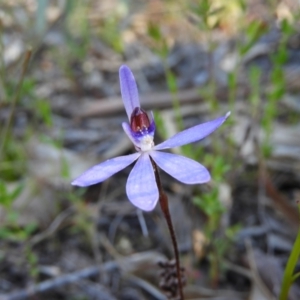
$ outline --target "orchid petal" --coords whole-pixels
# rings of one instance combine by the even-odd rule
[[[130,174],[126,185],[126,189],[127,195],[132,204],[144,211],[149,211],[153,210],[157,203],[159,196],[158,190],[155,178],[153,167],[148,154],[147,153],[143,153],[138,160],[135,165]]]
[[[133,74],[129,68],[125,65],[124,65],[120,67],[119,71],[120,85],[122,97],[125,108],[129,121],[130,121],[131,116],[133,109],[140,106],[138,91],[135,79]]]
[[[153,149],[155,150],[159,150],[171,148],[180,146],[201,140],[210,134],[223,124],[230,114],[231,113],[227,113],[224,117],[221,117],[211,121],[201,124],[195,126],[185,130],[176,134],[172,137],[165,141],[160,144],[156,145]]]
[[[151,151],[150,155],[158,166],[167,173],[176,179],[186,184],[198,184],[208,182],[210,179],[210,175],[207,169],[203,166],[197,162],[193,160],[179,155],[157,151]]]
[[[125,168],[135,161],[140,155],[140,153],[135,153],[130,155],[122,156],[110,159],[93,167],[89,169],[71,183],[72,185],[79,186],[83,187],[95,184],[103,181],[111,176],[116,173]]]
[[[129,124],[125,122],[123,122],[122,125],[124,131],[133,144],[137,147],[139,147],[139,143],[138,142],[134,137],[132,133],[132,131]]]

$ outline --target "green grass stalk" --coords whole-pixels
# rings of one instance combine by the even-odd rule
[[[10,113],[2,133],[1,134],[1,141],[2,139],[0,146],[0,161],[1,161],[7,140],[10,127],[14,114],[15,109],[17,104],[20,97],[22,86],[30,59],[32,53],[32,49],[28,49],[26,53],[25,54],[24,62],[22,68],[22,72],[18,83],[16,89],[15,97],[12,100]]]
[[[300,254],[300,228],[299,228],[297,236],[291,252],[284,272],[281,288],[279,299],[280,300],[287,300],[288,298],[289,290],[291,286],[294,281],[298,276],[298,274],[294,275],[294,270],[299,258]]]

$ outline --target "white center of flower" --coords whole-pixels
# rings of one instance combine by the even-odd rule
[[[145,135],[141,140],[140,144],[140,148],[143,152],[151,150],[154,145],[153,138],[153,136],[149,135]]]

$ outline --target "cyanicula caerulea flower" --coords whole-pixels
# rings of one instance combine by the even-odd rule
[[[206,168],[194,160],[178,155],[159,151],[198,141],[206,137],[219,127],[226,119],[230,114],[216,119],[190,128],[176,134],[167,140],[157,145],[154,145],[155,122],[152,114],[147,114],[140,106],[137,87],[134,77],[130,69],[126,66],[121,66],[119,73],[122,98],[129,121],[129,124],[125,122],[122,125],[125,132],[134,145],[137,152],[129,155],[113,158],[99,164],[89,169],[71,183],[74,185],[83,187],[95,184],[103,181],[136,161],[127,181],[126,188],[127,195],[132,204],[144,211],[149,211],[153,210],[157,203],[159,198],[159,193],[152,164],[151,159],[164,171],[181,182],[187,184],[199,184],[208,182],[210,179],[210,174]]]

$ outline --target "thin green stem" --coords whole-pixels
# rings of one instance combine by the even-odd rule
[[[183,289],[182,279],[181,275],[180,264],[179,254],[176,237],[169,209],[167,196],[164,192],[162,186],[159,174],[159,171],[155,162],[151,159],[152,164],[154,169],[155,176],[159,192],[159,199],[162,211],[163,211],[167,224],[170,234],[174,250],[175,259],[176,265],[176,271],[178,283],[178,289],[180,297],[180,300],[184,300]]]
[[[3,155],[3,151],[5,148],[9,131],[10,126],[14,115],[15,108],[19,99],[22,86],[30,59],[32,52],[31,48],[30,50],[29,48],[25,54],[24,62],[22,68],[22,72],[18,83],[16,88],[16,92],[11,104],[10,114],[9,115],[2,133],[3,134],[1,138],[2,140],[0,147],[0,162]]]
[[[299,272],[295,274],[294,274],[292,278],[292,280],[293,282],[299,278],[300,276],[300,272]]]
[[[3,40],[4,39],[0,38],[0,87],[2,88],[4,96],[5,96],[4,99],[6,100],[7,93],[6,86],[5,66],[4,57],[4,49],[5,49]],[[0,35],[2,38],[3,34],[3,28],[4,27],[0,26]]]
[[[280,295],[279,300],[287,300],[290,287],[295,279],[295,275],[293,275],[294,270],[298,260],[300,253],[300,228],[298,231],[297,237],[290,255],[284,272]]]

